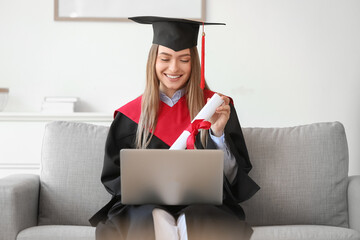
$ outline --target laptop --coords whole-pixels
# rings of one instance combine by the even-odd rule
[[[122,149],[120,153],[121,195],[122,203],[134,205],[143,204],[176,205],[204,204],[221,205],[223,197],[223,167],[224,155],[222,150],[182,150],[148,149]]]

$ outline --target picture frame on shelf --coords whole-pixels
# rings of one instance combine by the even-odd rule
[[[180,0],[182,1],[174,0],[142,0],[54,0],[54,21],[117,21],[128,22],[128,17],[137,16],[159,16],[166,17],[183,18],[197,20],[205,20],[205,0]]]

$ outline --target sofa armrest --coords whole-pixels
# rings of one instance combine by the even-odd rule
[[[348,190],[348,202],[349,222],[349,227],[360,232],[360,180],[360,175],[355,175],[357,176],[351,176],[349,177]]]
[[[0,225],[0,240],[15,240],[18,233],[22,230],[29,227],[37,225],[38,205],[39,192],[40,180],[38,175],[22,174],[18,175],[13,175],[0,179],[0,204],[1,208]]]

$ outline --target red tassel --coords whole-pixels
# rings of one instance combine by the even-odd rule
[[[200,85],[201,89],[204,89],[205,87],[205,76],[204,78],[205,72],[205,37],[204,26],[204,22],[203,24],[202,41],[201,58],[201,81]]]

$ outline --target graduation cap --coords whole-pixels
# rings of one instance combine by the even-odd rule
[[[161,45],[169,48],[175,51],[178,51],[196,46],[197,46],[197,42],[199,30],[199,26],[210,25],[226,25],[223,23],[209,23],[184,19],[174,18],[170,18],[151,16],[140,16],[138,17],[130,17],[129,19],[142,24],[152,24],[154,33],[153,38],[153,43]],[[205,36],[204,29],[203,27],[202,40],[201,63],[201,87],[203,90],[205,86],[204,71],[204,65],[205,57],[204,59]]]

